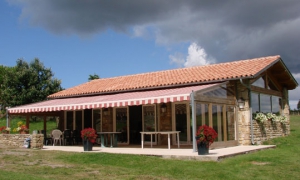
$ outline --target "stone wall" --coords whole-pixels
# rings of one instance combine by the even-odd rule
[[[290,130],[290,126],[289,121],[284,123],[277,122],[267,121],[262,124],[258,122],[255,120],[253,120],[253,143],[256,144],[260,145],[264,141],[279,137],[285,136],[289,134]],[[250,123],[243,123],[243,121],[242,120],[239,124],[240,127],[239,132],[239,144],[242,145],[251,145],[251,127]]]
[[[43,148],[44,135],[42,134],[0,134],[0,144],[9,146],[22,147],[24,146],[24,140],[29,137],[31,140],[31,148],[35,148],[39,149]]]
[[[253,123],[253,138],[255,143],[258,144],[262,144],[262,142],[270,139],[284,136],[288,135],[290,131],[290,125],[288,122],[284,123],[268,121],[262,124],[254,120]]]

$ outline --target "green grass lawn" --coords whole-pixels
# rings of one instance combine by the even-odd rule
[[[300,150],[300,116],[293,116],[291,119],[291,135],[266,142],[265,144],[275,144],[277,148],[260,151],[253,153],[227,158],[219,162],[204,162],[192,160],[173,160],[150,156],[128,155],[100,153],[77,153],[53,151],[47,151],[17,148],[8,148],[0,145],[0,179],[77,179],[173,179],[231,179],[270,179],[274,180],[279,179],[299,179],[300,175],[299,166],[300,158],[299,154]]]

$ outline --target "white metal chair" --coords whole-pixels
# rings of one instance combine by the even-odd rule
[[[63,139],[62,135],[63,135],[62,131],[58,130],[53,130],[52,132],[53,146],[59,141],[61,146]]]

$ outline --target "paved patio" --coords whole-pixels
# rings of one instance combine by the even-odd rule
[[[198,155],[197,152],[193,152],[192,147],[182,147],[179,149],[174,146],[170,149],[165,148],[161,147],[157,147],[153,148],[145,146],[143,150],[140,146],[132,146],[116,147],[110,148],[111,147],[104,148],[99,147],[101,146],[94,146],[92,151],[83,151],[83,146],[44,146],[42,150],[53,150],[73,152],[95,153],[99,153],[103,152],[103,153],[126,154],[143,155],[150,156],[156,156],[169,159],[195,160],[206,161],[219,161],[225,158],[254,152],[258,151],[277,147],[274,145],[254,145],[252,146],[240,146],[230,147],[218,149],[214,149],[209,151],[209,155]]]

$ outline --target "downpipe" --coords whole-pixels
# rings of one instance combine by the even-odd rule
[[[249,106],[250,119],[250,123],[251,139],[251,144],[254,145],[255,143],[254,144],[253,133],[253,125],[252,112],[251,97],[251,88],[247,85],[243,83],[242,79],[240,79],[240,83],[245,87],[248,89],[248,94],[249,104],[248,102]]]

